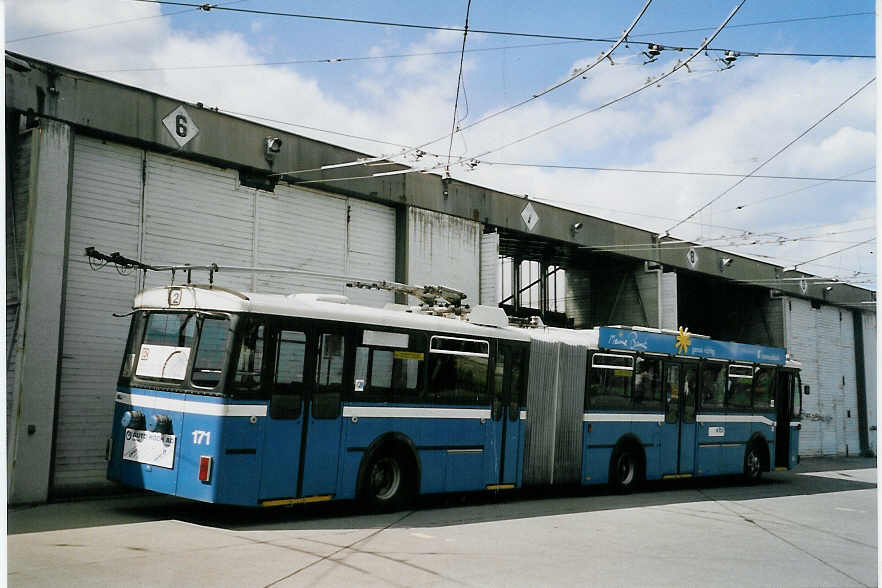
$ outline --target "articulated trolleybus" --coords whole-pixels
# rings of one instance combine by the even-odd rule
[[[417,493],[500,490],[539,485],[608,483],[618,491],[629,491],[644,480],[741,473],[754,480],[764,471],[792,468],[797,459],[800,403],[798,364],[787,359],[784,349],[716,341],[694,334],[644,328],[612,327],[572,330],[544,327],[538,319],[513,327],[502,309],[480,306],[465,314],[442,304],[417,306],[389,305],[383,309],[353,305],[340,295],[261,295],[190,284],[142,291],[137,297],[118,383],[108,469],[109,478],[125,485],[200,501],[236,505],[268,506],[359,498],[376,508],[395,509]]]

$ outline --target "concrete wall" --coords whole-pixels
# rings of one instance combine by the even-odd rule
[[[482,228],[480,223],[422,209],[411,207],[408,214],[408,264],[407,281],[414,285],[438,284],[463,291],[467,294],[466,304],[478,305],[480,285],[480,252]]]
[[[69,125],[43,120],[35,132],[33,175],[29,183],[29,223],[23,259],[20,316],[22,337],[17,351],[15,380],[12,388],[17,407],[12,424],[9,469],[9,502],[14,503],[43,502],[48,497],[59,362],[61,325],[63,320],[64,265],[69,209],[71,144],[72,134]]]
[[[877,399],[878,395],[876,370],[877,362],[877,340],[876,317],[875,312],[860,312],[862,324],[864,365],[862,367],[864,371],[866,396],[866,408],[868,431],[868,450],[877,455]]]
[[[678,317],[678,284],[676,272],[664,272],[659,276],[660,284],[660,323],[659,328],[672,330],[676,330],[679,326]]]

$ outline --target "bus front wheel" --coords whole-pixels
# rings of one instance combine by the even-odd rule
[[[405,505],[410,496],[410,484],[409,473],[404,461],[397,455],[393,453],[386,453],[373,458],[367,470],[363,493],[363,498],[372,510],[391,511],[399,509]]]

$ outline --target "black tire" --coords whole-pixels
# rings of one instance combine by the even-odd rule
[[[745,480],[750,483],[755,483],[759,481],[761,477],[763,469],[763,459],[759,443],[754,441],[747,446],[744,459],[744,470],[743,475]]]
[[[614,451],[610,461],[609,476],[609,483],[613,492],[623,494],[631,493],[639,486],[642,481],[642,461],[638,453],[628,446],[618,446]]]
[[[395,453],[382,453],[372,458],[365,471],[361,495],[362,499],[371,510],[386,512],[398,510],[407,505],[412,496],[412,482],[408,462]]]

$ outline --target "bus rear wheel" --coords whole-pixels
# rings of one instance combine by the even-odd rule
[[[610,462],[609,481],[612,490],[617,493],[632,493],[641,481],[642,475],[642,466],[640,458],[636,452],[631,448],[627,446],[619,446],[614,451]]]
[[[747,482],[754,483],[760,480],[762,473],[762,458],[758,443],[752,442],[746,449],[744,461],[744,477]]]
[[[386,453],[373,458],[367,469],[362,495],[365,501],[371,509],[382,511],[393,511],[402,508],[410,498],[410,475],[404,461],[396,454]]]

